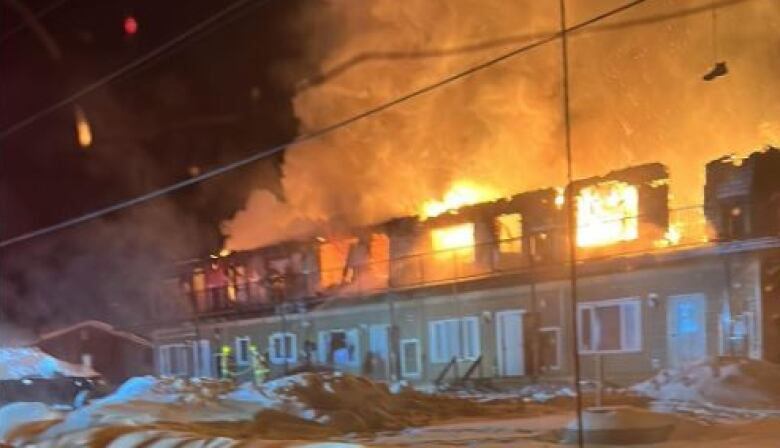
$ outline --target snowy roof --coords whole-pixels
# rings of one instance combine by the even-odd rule
[[[34,347],[21,347],[17,348],[7,347],[0,347],[0,380],[20,380],[28,377],[41,378],[52,378],[59,375],[73,377],[92,377],[100,375],[89,367],[69,363],[58,359]]]
[[[123,331],[119,331],[107,323],[95,320],[86,320],[73,325],[50,332],[41,335],[36,344],[40,343],[47,340],[52,339],[67,333],[86,327],[96,328],[114,335],[131,341],[144,346],[152,347],[152,344],[147,340],[135,334]]]

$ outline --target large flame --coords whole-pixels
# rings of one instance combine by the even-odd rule
[[[586,187],[582,189],[577,197],[577,245],[581,247],[601,246],[623,241],[630,241],[638,238],[638,216],[639,210],[638,191],[636,187],[628,183],[617,181],[609,181]]]
[[[451,259],[455,256],[458,261],[465,262],[469,261],[474,258],[475,228],[474,223],[465,223],[436,229],[431,231],[431,242],[437,258],[442,259]]]
[[[244,209],[223,226],[229,249],[245,249],[326,232],[330,226],[341,230],[420,213],[420,206],[442,187],[462,178],[489,184],[503,196],[565,183],[566,167],[562,142],[560,46],[557,42],[542,46],[392,108],[319,139],[310,139],[285,151],[280,192],[257,191],[251,194]],[[702,203],[704,164],[732,150],[748,153],[767,144],[780,145],[780,84],[775,80],[780,66],[780,35],[774,26],[780,18],[780,1],[718,2],[718,34],[713,36],[709,1],[695,0],[646,2],[607,21],[571,33],[571,80],[576,85],[571,94],[573,178],[584,178],[647,162],[661,162],[669,167],[675,207]],[[306,2],[293,19],[301,59],[279,69],[292,84],[313,71],[331,75],[306,84],[297,91],[292,105],[303,134],[325,128],[535,40],[559,29],[558,2],[531,0],[374,0],[350,1]],[[579,23],[620,4],[621,0],[569,0],[570,24]],[[713,37],[732,72],[712,82],[701,81],[702,74],[712,66]],[[562,194],[554,203],[563,208]]]
[[[425,219],[437,216],[449,212],[455,212],[463,206],[476,204],[490,200],[495,199],[497,195],[492,189],[467,181],[459,181],[454,183],[450,190],[445,194],[442,200],[431,200],[424,202],[421,209],[420,218]]]

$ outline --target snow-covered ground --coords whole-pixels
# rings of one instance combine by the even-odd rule
[[[38,447],[81,446],[133,447],[208,447],[367,446],[502,447],[515,446],[544,447],[559,446],[560,432],[573,418],[572,391],[564,385],[537,385],[502,394],[471,394],[468,399],[421,393],[410,389],[394,390],[360,377],[337,374],[302,374],[271,381],[258,387],[211,380],[191,380],[144,377],[130,379],[113,394],[73,411],[57,411],[39,403],[17,403],[0,409],[0,439],[19,445],[34,444]],[[671,414],[676,426],[670,440],[662,444],[643,446],[670,448],[780,447],[780,408],[775,393],[780,387],[780,371],[755,361],[720,358],[702,362],[677,372],[665,372],[626,391],[626,402],[643,405],[644,401],[636,401],[636,393],[654,399],[653,408]]]

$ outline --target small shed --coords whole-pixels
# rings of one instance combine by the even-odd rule
[[[130,377],[152,374],[154,370],[153,365],[153,347],[149,341],[135,334],[118,330],[103,321],[88,320],[41,335],[34,345],[51,354],[65,361],[90,367],[101,374],[105,380],[114,385],[120,384]]]

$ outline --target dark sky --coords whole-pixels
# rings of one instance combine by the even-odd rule
[[[310,68],[300,66],[299,41],[291,25],[301,2],[253,0],[170,52],[77,101],[93,125],[94,144],[86,150],[78,147],[75,136],[73,106],[64,107],[0,141],[0,238],[4,239],[57,222],[186,178],[195,170],[205,170],[294,137],[297,125],[291,111],[290,96],[298,75]],[[147,283],[173,260],[208,254],[220,247],[218,223],[233,214],[253,187],[275,188],[278,183],[278,161],[251,166],[140,207],[46,237],[0,250],[0,307],[11,320],[26,325],[45,326],[92,316],[112,320],[144,312],[127,308],[146,292],[137,283]],[[33,12],[62,3],[39,20],[61,50],[62,58],[56,62],[30,28],[16,29],[23,20],[9,2],[2,2],[0,56],[0,128],[6,128],[144,54],[234,2],[226,0],[157,1],[37,0],[24,2]],[[124,34],[123,19],[131,13],[140,25],[132,39]]]

